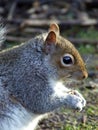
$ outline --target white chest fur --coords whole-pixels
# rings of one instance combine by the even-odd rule
[[[45,115],[40,115],[32,114],[28,112],[22,107],[20,108],[15,108],[13,109],[12,107],[13,112],[11,113],[6,114],[10,117],[6,117],[8,118],[2,121],[0,121],[0,130],[34,130],[37,125],[39,120],[43,118]]]
[[[65,84],[64,86],[63,83],[58,81],[59,82],[53,81],[55,80],[50,80],[50,85],[52,86],[54,93],[52,96],[63,97],[64,96],[65,98],[66,94],[70,91],[70,89],[66,88]]]

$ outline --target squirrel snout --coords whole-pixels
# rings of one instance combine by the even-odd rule
[[[86,79],[88,76],[88,75],[87,71],[83,71],[82,79]]]
[[[87,78],[88,76],[88,75],[87,71],[81,71],[83,72],[80,71],[78,72],[74,72],[74,75],[73,76],[78,80],[82,80]]]
[[[86,77],[88,77],[88,73],[84,73],[86,74],[82,74],[82,75],[77,78],[81,80],[88,78]]]

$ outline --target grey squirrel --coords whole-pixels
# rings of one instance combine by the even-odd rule
[[[63,106],[66,108],[77,109],[81,111],[86,104],[86,102],[82,95],[78,91],[69,89],[64,84],[70,79],[81,79],[87,78],[88,75],[85,66],[85,64],[81,57],[79,53],[72,43],[65,39],[61,36],[59,28],[56,23],[51,24],[48,32],[44,34],[39,35],[27,42],[15,47],[0,52],[0,130],[34,130],[39,120],[49,113],[49,112],[53,111],[58,108]],[[2,39],[3,35],[0,38]]]

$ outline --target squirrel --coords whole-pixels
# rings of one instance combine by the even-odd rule
[[[51,23],[50,27],[48,32],[35,37],[27,42],[21,44],[12,48],[3,50],[0,53],[0,130],[34,130],[36,127],[39,121],[51,112],[58,108],[63,107],[77,110],[81,111],[86,105],[86,101],[82,95],[76,90],[71,89],[66,87],[66,82],[71,79],[80,80],[87,78],[88,74],[86,68],[86,66],[78,51],[72,43],[60,35],[60,31],[59,26],[55,23]],[[2,32],[1,38],[2,41],[3,34]]]

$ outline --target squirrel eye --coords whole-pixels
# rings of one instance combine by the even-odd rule
[[[64,57],[61,58],[61,64],[66,67],[69,66],[73,65],[74,63],[74,57],[70,54],[66,54],[62,56]]]

